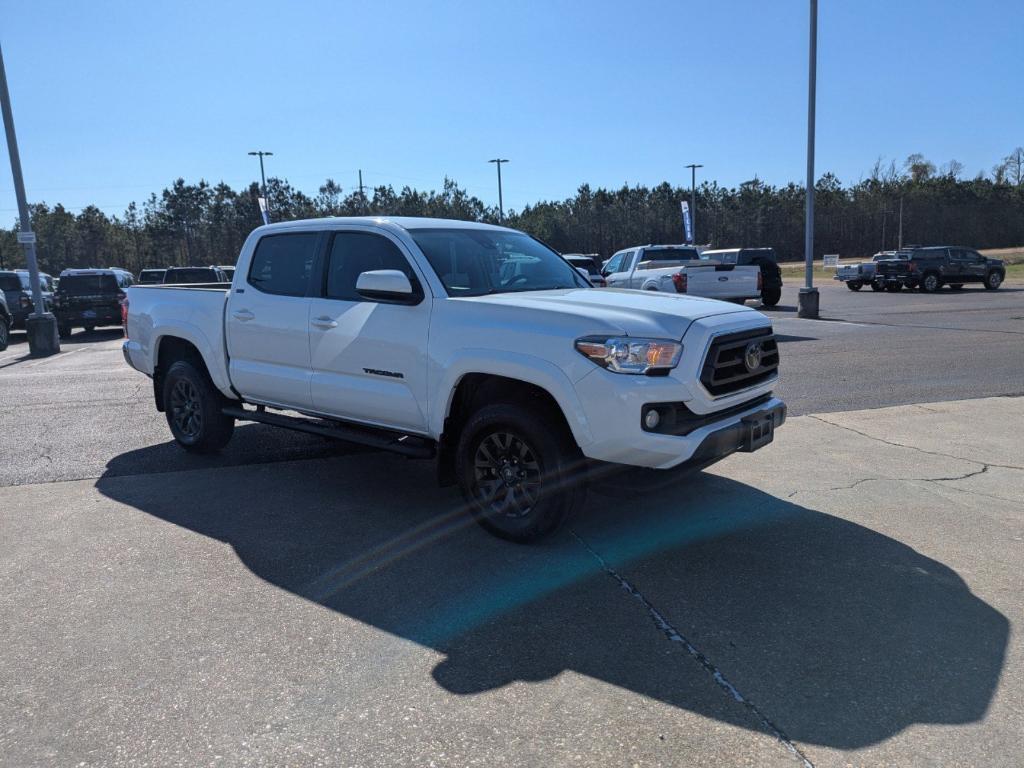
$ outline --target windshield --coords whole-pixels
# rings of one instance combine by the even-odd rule
[[[411,230],[410,234],[425,255],[450,296],[478,296],[486,294],[586,287],[583,278],[556,253],[527,235],[518,232],[468,229],[431,229]]]
[[[165,271],[163,270],[143,270],[140,274],[140,278],[139,282],[142,284],[151,284],[163,282]]]
[[[217,282],[220,280],[212,268],[174,268],[168,269],[164,277],[163,283],[204,283]]]
[[[59,292],[64,295],[71,296],[96,295],[106,293],[116,293],[118,289],[116,278],[112,275],[103,274],[99,275],[70,275],[60,279]]]

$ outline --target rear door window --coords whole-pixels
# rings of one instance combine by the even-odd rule
[[[246,281],[256,289],[264,293],[288,296],[306,296],[320,235],[315,232],[300,232],[264,236],[259,242],[254,253]]]

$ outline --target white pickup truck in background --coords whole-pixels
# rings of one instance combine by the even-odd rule
[[[700,250],[693,246],[675,245],[645,245],[620,250],[605,263],[603,272],[609,288],[621,288],[682,294],[742,303],[747,299],[761,299],[761,270],[755,266],[740,266],[700,260]]]
[[[687,296],[592,289],[572,265],[538,241],[516,230],[474,223],[414,218],[334,218],[273,224],[254,230],[242,248],[232,286],[135,286],[128,288],[125,357],[130,366],[152,377],[156,408],[164,412],[174,439],[186,450],[211,453],[227,445],[237,420],[260,422],[365,444],[419,458],[435,458],[441,483],[458,484],[474,515],[491,533],[522,542],[548,533],[581,504],[589,471],[611,464],[653,468],[703,467],[736,451],[753,451],[770,442],[785,418],[785,405],[771,394],[778,378],[778,350],[769,319],[753,309]]]

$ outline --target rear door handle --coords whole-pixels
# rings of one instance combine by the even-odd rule
[[[328,329],[337,327],[338,323],[330,317],[323,316],[312,319],[311,324],[318,328],[324,329]]]
[[[246,322],[254,319],[255,315],[251,311],[247,310],[239,310],[233,312],[232,315],[234,318],[240,321]]]

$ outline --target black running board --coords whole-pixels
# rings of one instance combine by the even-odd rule
[[[264,409],[252,410],[239,406],[225,406],[221,411],[226,415],[242,420],[262,423],[368,446],[401,454],[411,458],[434,458],[436,445],[432,440],[391,430],[339,422],[331,420],[290,416],[269,412]]]

